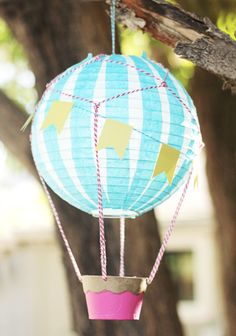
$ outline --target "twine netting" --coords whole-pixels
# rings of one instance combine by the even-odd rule
[[[193,159],[198,153],[202,145],[200,131],[195,109],[190,98],[168,71],[154,62],[143,58],[114,55],[110,56],[101,54],[95,57],[90,56],[84,61],[70,68],[50,82],[37,108],[32,129],[32,150],[40,176],[53,190],[69,203],[91,214],[97,213],[99,220],[101,269],[103,280],[107,279],[107,264],[104,219],[104,211],[115,211],[123,218],[131,214],[135,216],[144,213],[162,202],[172,194],[186,181],[189,186],[189,174]],[[128,150],[124,159],[119,161],[111,151],[98,152],[97,147],[98,140],[103,124],[107,118],[113,118],[132,125],[133,131]],[[161,145],[166,142],[180,149],[181,156],[176,169],[175,177],[172,184],[168,185],[164,176],[151,180],[153,165]],[[54,100],[74,101],[73,110],[60,136],[56,140],[53,128],[45,130],[45,134],[35,135],[40,133],[40,126],[51,104]],[[151,283],[157,271],[184,197],[187,188],[175,213],[149,278],[147,283]],[[124,222],[122,218],[120,228],[120,241],[121,245],[120,262],[120,276],[124,276]],[[59,221],[59,230],[66,245],[67,241]],[[67,247],[73,266],[75,262],[71,249]],[[151,118],[144,119],[149,110]],[[79,279],[81,275],[74,265]],[[56,220],[58,226],[58,220],[53,209]]]

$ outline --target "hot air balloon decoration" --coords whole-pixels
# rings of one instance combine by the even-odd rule
[[[99,217],[100,233],[102,276],[82,276],[78,271],[86,296],[90,319],[139,319],[143,296],[148,284],[152,282],[158,268],[163,251],[160,250],[155,264],[148,278],[126,277],[122,271],[119,276],[108,276],[106,272],[106,254],[104,234],[104,217],[120,217],[123,224],[126,217],[134,218],[152,209],[167,199],[185,183],[183,193],[163,243],[165,247],[187,188],[192,170],[193,161],[202,146],[202,140],[195,108],[191,99],[180,83],[162,66],[145,57],[114,55],[88,56],[84,61],[73,66],[58,76],[49,83],[36,111],[32,126],[32,152],[37,169],[44,185],[49,185],[52,190],[68,203],[94,216]]]
[[[111,12],[112,20],[112,55],[98,55],[94,57],[90,54],[85,60],[69,68],[50,82],[36,108],[32,124],[31,142],[33,158],[43,186],[53,211],[56,223],[77,275],[83,285],[90,319],[135,320],[139,319],[144,293],[155,277],[166,246],[188,187],[192,173],[193,161],[202,147],[201,133],[195,107],[189,95],[180,83],[161,65],[147,58],[145,54],[141,57],[115,54],[115,0],[112,0]],[[126,276],[124,270],[124,248],[125,218],[134,218],[154,208],[163,202],[179,189],[184,184],[182,193],[151,272],[147,277],[138,277]],[[73,254],[47,187],[47,185],[64,200],[75,207],[98,218],[100,239],[101,275],[82,275]],[[120,218],[121,246],[120,258],[121,260],[119,276],[107,276],[107,266],[104,217]]]

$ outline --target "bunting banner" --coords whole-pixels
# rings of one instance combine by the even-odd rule
[[[107,119],[104,125],[98,142],[97,149],[100,150],[109,147],[113,147],[120,159],[122,159],[124,155],[125,151],[128,146],[130,138],[132,131],[133,128],[129,125],[112,119]]]
[[[97,150],[103,150],[101,149],[112,147],[116,152],[119,158],[122,159],[124,155],[125,151],[128,146],[131,135],[133,128],[129,125],[122,122],[111,119],[106,119],[98,141]],[[180,151],[166,144],[162,144],[160,152],[156,162],[153,174],[153,178],[163,172],[165,173],[169,184],[171,184],[173,179],[176,166],[178,159],[179,159]],[[72,109],[74,102],[54,101],[51,106],[43,122],[41,129],[45,129],[52,125],[55,126],[57,133],[61,132],[68,117]]]
[[[51,106],[46,116],[42,125],[41,130],[47,128],[52,125],[55,126],[57,133],[61,132],[67,119],[69,114],[71,111],[74,104],[73,102],[58,101],[54,101]]]
[[[166,144],[162,144],[160,152],[156,162],[153,174],[153,177],[155,177],[161,173],[164,172],[166,175],[169,184],[171,184],[173,180],[174,174],[178,160],[180,155],[180,151]]]

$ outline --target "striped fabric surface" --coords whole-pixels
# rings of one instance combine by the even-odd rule
[[[164,201],[176,191],[185,182],[194,159],[202,145],[201,135],[195,108],[189,95],[178,81],[160,65],[144,57],[115,55],[88,56],[83,62],[73,66],[57,77],[49,84],[37,108],[32,126],[32,150],[35,162],[40,173],[51,189],[67,202],[80,209],[96,216],[98,207],[97,194],[97,182],[94,137],[94,103],[100,102],[98,124],[98,138],[101,133],[105,120],[109,118],[128,124],[133,127],[130,140],[123,159],[119,159],[113,147],[99,150],[99,160],[101,175],[104,215],[117,217],[121,216],[134,217],[151,209]],[[154,168],[162,143],[174,147],[181,152],[177,165],[172,183],[170,185],[164,173],[152,178]],[[52,125],[45,129],[40,129],[53,101],[65,101],[74,102],[73,108],[61,132],[57,133],[56,128]]]

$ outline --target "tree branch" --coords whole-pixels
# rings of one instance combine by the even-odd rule
[[[156,39],[164,43],[173,48],[176,54],[190,61],[204,69],[222,78],[224,82],[223,88],[231,88],[233,93],[236,93],[236,42],[232,40],[229,36],[221,31],[207,18],[202,18],[192,13],[186,11],[163,0],[121,0],[118,5],[117,12],[117,20],[123,25],[131,28],[135,27],[149,33]]]
[[[0,137],[0,141],[7,145],[8,150],[12,153],[15,157],[20,158],[21,163],[34,175],[36,174],[30,150],[29,141],[30,127],[27,128],[24,133],[21,133],[20,130],[25,121],[27,117],[26,113],[20,108],[1,91],[0,92],[0,125],[4,125],[4,127],[1,127]],[[19,153],[19,148],[20,150],[20,156]]]

